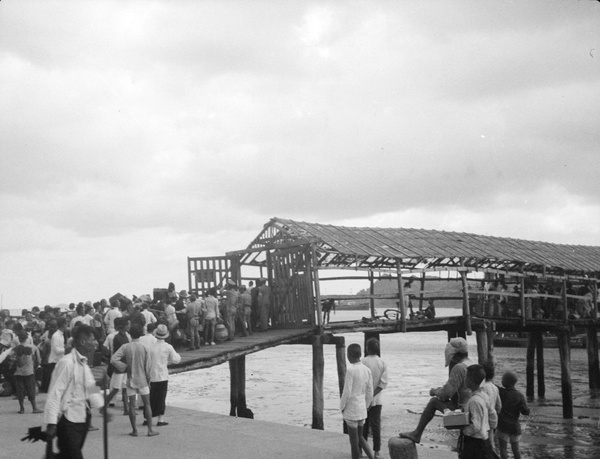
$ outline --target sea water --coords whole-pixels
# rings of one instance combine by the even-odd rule
[[[600,393],[588,390],[587,353],[585,349],[571,349],[571,362],[575,415],[573,420],[563,420],[562,415],[560,361],[557,349],[544,349],[546,393],[545,399],[530,399],[531,416],[522,418],[523,429],[522,447],[523,457],[544,458],[600,458],[600,431],[598,424]],[[429,388],[441,386],[448,378],[448,368],[444,367],[444,350],[447,340],[446,332],[380,334],[382,357],[388,366],[389,384],[384,393],[382,416],[382,438],[383,442],[402,431],[412,430],[429,398]],[[248,407],[252,409],[257,419],[310,428],[312,419],[312,348],[306,345],[283,345],[248,355],[246,359],[246,394]],[[170,405],[224,414],[229,414],[229,366],[224,364],[210,368],[171,376],[168,399]],[[324,384],[324,422],[326,430],[342,432],[342,417],[340,411],[335,346],[325,345],[324,350],[325,365]],[[518,390],[525,392],[526,348],[495,348],[495,357],[497,365],[495,382],[499,384],[502,373],[509,369],[519,374]],[[439,416],[428,425],[421,442],[428,447],[447,449],[449,453],[456,444],[457,431],[444,430]],[[360,319],[364,315],[369,315],[364,311],[338,311],[331,316],[332,321]],[[365,336],[361,333],[345,333],[346,345],[357,343],[363,346]],[[477,360],[476,340],[475,335],[467,337],[472,359]],[[438,316],[456,315],[458,311],[438,308]]]

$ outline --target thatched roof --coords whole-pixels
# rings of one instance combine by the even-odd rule
[[[600,270],[600,247],[558,244],[446,231],[400,228],[348,227],[302,222],[278,218],[273,218],[265,225],[263,230],[248,247],[248,254],[245,261],[253,265],[257,250],[279,248],[296,244],[309,243],[315,244],[320,267],[359,268],[396,268],[399,260],[403,269],[416,269],[438,267],[457,267],[461,265],[477,269],[494,269],[513,272],[523,271],[562,275],[566,274],[595,276]]]

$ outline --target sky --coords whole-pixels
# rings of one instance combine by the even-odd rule
[[[3,308],[25,308],[107,298],[116,293],[142,295],[173,281],[178,289],[187,288],[187,257],[219,255],[246,247],[272,217],[336,225],[423,228],[573,244],[600,245],[600,2],[591,1],[260,1],[125,0],[55,1],[4,0],[0,4],[0,295]]]

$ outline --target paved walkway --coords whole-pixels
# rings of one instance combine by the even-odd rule
[[[262,421],[245,419],[171,407],[167,408],[169,425],[155,428],[161,434],[150,438],[145,435],[146,430],[141,425],[143,418],[138,411],[139,437],[133,438],[128,435],[131,429],[127,415],[123,416],[118,408],[112,409],[114,416],[109,425],[109,457],[113,459],[146,459],[164,457],[201,457],[205,459],[221,459],[231,457],[304,459],[309,458],[350,459],[350,450],[347,435]],[[0,413],[2,436],[2,447],[0,451],[0,459],[38,458],[42,456],[45,445],[40,442],[32,443],[20,441],[30,427],[42,425],[42,414],[31,414],[31,409],[27,402],[25,414],[18,414],[18,402],[10,397],[1,397],[0,402]],[[102,430],[89,433],[84,449],[84,458],[89,459],[104,459]],[[419,446],[419,457],[426,459],[456,458],[455,453]],[[102,418],[94,415],[93,424],[102,428]],[[43,409],[45,394],[39,394],[38,403]],[[386,443],[382,452],[384,457],[388,457]]]

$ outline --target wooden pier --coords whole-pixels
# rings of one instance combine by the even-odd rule
[[[243,416],[246,410],[245,381],[245,355],[282,344],[303,344],[313,346],[313,428],[323,429],[323,345],[336,345],[337,369],[341,394],[346,368],[344,333],[363,332],[366,339],[388,333],[446,331],[448,338],[476,334],[479,361],[494,360],[494,332],[508,331],[527,334],[527,395],[533,396],[536,370],[539,398],[545,395],[543,334],[552,333],[557,337],[561,363],[561,386],[564,419],[573,417],[570,353],[570,337],[575,331],[586,333],[589,389],[600,389],[600,371],[598,353],[598,284],[600,277],[600,247],[562,245],[462,233],[396,228],[353,228],[293,221],[273,218],[246,249],[228,253],[224,256],[188,258],[189,291],[202,296],[211,286],[220,288],[229,280],[239,285],[260,278],[266,278],[272,294],[269,316],[271,327],[269,331],[184,353],[182,362],[171,367],[172,373],[193,370],[229,362],[231,381],[231,415]],[[360,321],[325,323],[320,304],[327,299],[364,301],[366,316]],[[408,317],[414,306],[422,312],[424,301],[456,302],[462,313],[454,317],[419,319]],[[322,284],[339,280],[362,280],[368,285],[364,295],[321,295]],[[375,316],[376,303],[386,301],[398,310],[396,321]],[[398,286],[393,293],[383,294],[374,292],[377,280],[389,280]],[[454,281],[455,287],[448,291],[427,288],[428,284]],[[349,275],[339,276],[338,270],[352,271]]]

